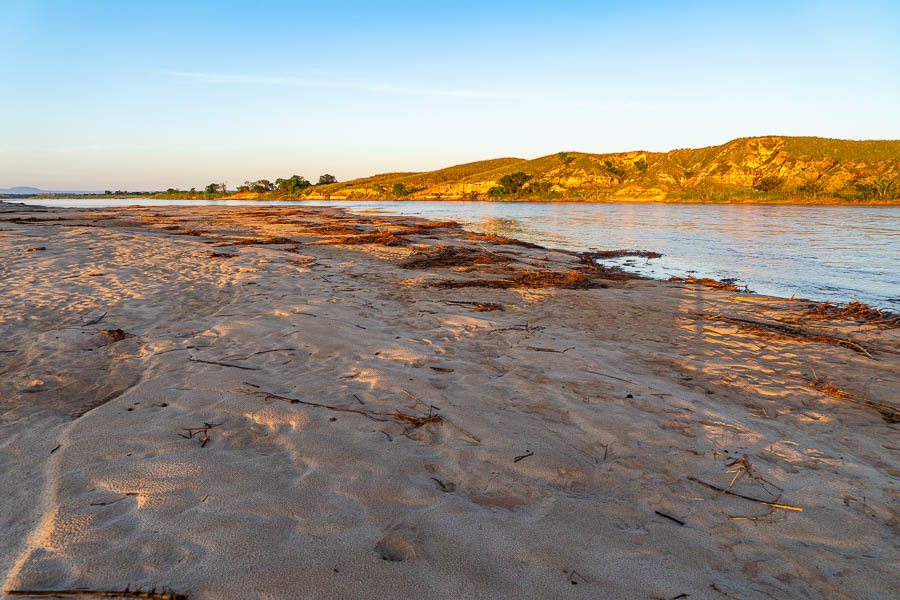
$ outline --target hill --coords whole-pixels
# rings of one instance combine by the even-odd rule
[[[475,162],[424,173],[396,173],[307,188],[299,196],[316,199],[527,200],[756,202],[845,202],[900,203],[900,141],[857,141],[807,137],[766,136],[736,139],[719,146],[663,152],[636,151],[605,154],[563,152],[534,159],[504,158]],[[502,178],[519,173],[525,174],[506,186]],[[263,196],[280,197],[278,191]]]

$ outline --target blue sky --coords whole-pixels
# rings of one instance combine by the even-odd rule
[[[247,179],[332,173],[342,180],[378,172],[424,170],[498,156],[534,157],[565,150],[596,152],[705,146],[752,134],[814,135],[855,139],[900,139],[900,2],[526,2],[67,2],[2,0],[0,10],[0,187],[32,185],[46,189],[144,189],[187,188],[225,180],[231,188]]]

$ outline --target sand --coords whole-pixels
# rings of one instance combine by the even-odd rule
[[[416,218],[358,216],[333,208],[289,207],[47,209],[0,203],[0,573],[4,590],[163,588],[193,598],[806,598],[867,599],[900,597],[897,412],[865,402],[900,405],[900,330],[849,320],[809,320],[807,303],[587,269],[572,253],[508,244],[451,227],[420,228]],[[860,344],[871,357],[852,347],[714,319],[709,316],[784,324]],[[716,491],[703,483],[759,500],[802,509],[779,508]],[[465,247],[443,252],[457,264],[431,260],[437,246]],[[382,230],[381,243],[345,244]],[[541,279],[538,269],[577,273]],[[826,383],[853,396],[828,396]]]

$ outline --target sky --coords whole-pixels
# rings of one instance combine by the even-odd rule
[[[24,185],[45,189],[128,190],[187,189],[225,180],[231,190],[246,180],[332,173],[341,181],[382,172],[427,170],[505,155],[532,158],[561,151],[609,152],[710,146],[751,135],[808,135],[852,139],[900,139],[900,5],[899,1],[613,2],[446,1],[398,2],[265,2],[180,1],[126,2],[0,0],[0,188]]]

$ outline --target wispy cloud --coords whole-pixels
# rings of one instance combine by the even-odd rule
[[[349,81],[308,79],[293,77],[242,75],[211,73],[185,72],[171,72],[174,76],[185,79],[190,79],[213,84],[242,84],[288,86],[307,88],[326,89],[338,89],[362,91],[390,94],[477,98],[495,98],[510,97],[509,95],[489,90],[432,88],[396,85],[387,83],[377,84]]]
[[[235,84],[288,86],[304,88],[348,90],[387,94],[480,99],[514,100],[524,102],[531,102],[563,108],[584,109],[615,112],[633,110],[642,105],[633,101],[612,101],[602,98],[581,98],[570,95],[551,95],[478,89],[456,88],[434,88],[384,83],[380,84],[330,79],[313,79],[284,76],[266,76],[231,74],[191,72],[169,72],[175,77],[213,84]]]
[[[59,146],[51,149],[57,153],[68,154],[93,152],[97,152],[103,150],[103,146],[96,144],[84,144],[86,145]]]

